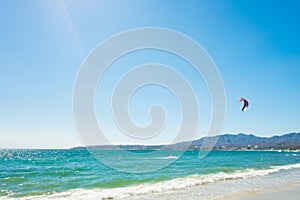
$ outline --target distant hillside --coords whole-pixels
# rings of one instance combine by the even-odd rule
[[[300,149],[300,133],[291,133],[279,136],[275,136],[267,138],[268,137],[258,137],[251,134],[247,135],[242,133],[236,135],[230,134],[226,134],[218,136],[217,141],[214,147],[214,149],[263,149]],[[150,146],[140,145],[120,145],[117,147],[129,150],[144,150],[146,149],[151,150],[160,149],[166,146],[162,145],[154,145]],[[200,149],[205,139],[209,140],[210,139],[216,139],[216,135],[215,137],[205,137],[191,142],[190,149]],[[181,149],[185,147],[188,142],[180,142],[182,143],[177,143],[169,146],[170,149]],[[90,146],[89,149],[114,149],[114,146],[110,145],[99,145],[95,146]],[[85,147],[75,147],[74,149],[85,149]]]
[[[234,135],[230,134],[220,135],[217,142],[215,146],[215,148],[220,149],[224,148],[227,149],[242,148],[255,147],[259,149],[272,149],[270,148],[279,149],[300,149],[300,133],[291,133],[280,136],[274,136],[269,138],[265,137],[258,137],[252,134],[248,135],[240,133],[241,134]],[[205,138],[201,138],[201,139],[193,141],[191,147],[192,148],[198,147],[202,145]]]

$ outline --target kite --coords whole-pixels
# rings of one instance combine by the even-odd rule
[[[242,98],[241,99],[240,97],[239,102],[243,102],[242,101],[244,102],[244,107],[243,105],[242,111],[245,112],[247,110],[249,103],[246,99]]]

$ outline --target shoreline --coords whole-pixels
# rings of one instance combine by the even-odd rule
[[[133,194],[125,192],[123,195],[112,196],[103,195],[104,189],[97,188],[91,189],[77,189],[66,191],[59,193],[54,193],[50,195],[43,195],[14,198],[0,197],[1,200],[15,199],[16,200],[30,200],[53,199],[59,199],[63,200],[76,199],[106,200],[110,199],[121,200],[154,200],[158,199],[165,200],[176,200],[180,199],[199,200],[259,200],[300,200],[300,169],[296,170],[281,172],[264,176],[252,177],[254,178],[240,179],[226,180],[192,186],[179,189],[160,191],[162,192],[149,191],[144,194]],[[122,190],[126,191],[130,188],[114,188],[108,192],[113,193],[118,192],[118,190]],[[137,187],[134,189],[143,189],[138,187]],[[286,180],[290,180],[289,184]],[[282,180],[284,176],[286,179]]]
[[[300,170],[299,169],[295,170],[282,171],[277,173],[271,174],[264,176],[259,176],[251,178],[242,179],[228,180],[189,187],[181,189],[169,191],[165,191],[160,193],[149,193],[145,195],[139,195],[126,198],[123,200],[156,200],[154,199],[169,200],[185,199],[194,200],[265,200],[300,200]]]
[[[289,185],[289,188],[281,188],[277,187],[275,188],[271,188],[264,190],[253,191],[253,193],[249,193],[244,195],[241,195],[239,198],[238,196],[230,198],[224,199],[223,200],[237,199],[244,200],[283,200],[281,199],[289,200],[293,200],[300,199],[300,181],[295,183],[294,183],[291,185]]]
[[[207,162],[204,162],[192,153],[184,157],[178,161],[179,166],[173,165],[153,175],[149,173],[144,176],[122,173],[114,175],[108,180],[102,177],[115,171],[108,170],[98,163],[95,159],[90,156],[83,159],[86,155],[85,153],[78,154],[78,152],[50,152],[50,154],[45,154],[45,152],[26,152],[19,154],[7,154],[3,155],[3,159],[9,161],[2,164],[7,164],[8,174],[11,165],[13,170],[19,170],[19,173],[0,179],[4,183],[0,199],[30,200],[51,199],[70,200],[93,199],[138,200],[142,199],[147,200],[154,200],[158,199],[167,200],[183,199],[196,200],[227,200],[234,199],[249,200],[254,198],[263,199],[273,199],[273,193],[279,194],[277,196],[285,196],[292,200],[292,196],[300,196],[300,154],[293,154],[289,155],[284,153],[268,154],[253,154],[249,156],[248,152],[241,154],[225,153],[217,154],[208,158]],[[165,161],[167,155],[163,153],[157,156],[157,161]],[[192,174],[186,174],[180,173],[183,165],[184,171],[188,171]],[[271,162],[267,165],[261,165],[260,168],[254,168],[264,162]],[[46,173],[41,172],[37,169],[45,169],[45,162],[47,169]],[[40,181],[40,184],[43,188],[34,185],[36,181]],[[245,162],[247,168],[241,168],[241,162]],[[16,183],[20,186],[20,190],[15,188]],[[125,158],[125,166],[130,166]],[[16,160],[19,165],[12,165]],[[44,174],[49,179],[44,181]],[[62,181],[57,178],[62,176]],[[35,174],[34,178],[29,174]],[[276,165],[269,165],[273,162]],[[61,184],[69,183],[65,186]],[[198,167],[200,171],[196,171]]]

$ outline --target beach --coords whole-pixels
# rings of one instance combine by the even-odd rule
[[[259,189],[251,191],[247,193],[236,195],[234,195],[228,198],[224,198],[224,200],[228,199],[251,200],[280,200],[284,199],[289,200],[299,200],[300,198],[300,182],[296,182],[298,183],[294,183],[287,185],[284,188],[280,187],[276,187],[264,189]]]
[[[269,191],[265,191],[260,193],[250,194],[245,196],[241,196],[240,199],[243,200],[280,200],[284,199],[289,200],[299,200],[300,198],[300,183],[295,183],[294,185],[290,185],[290,188],[285,188],[285,190],[279,188],[275,189],[270,189]]]
[[[144,170],[146,165],[158,166],[170,161],[169,165],[155,171],[139,173],[122,172],[104,165],[87,151],[71,150],[2,150],[0,154],[0,200],[40,200],[44,199],[73,200],[89,199],[94,200],[107,199],[137,200],[142,199],[146,200],[163,199],[167,200],[184,199],[196,200],[200,199],[207,200],[222,200],[239,199],[243,200],[254,199],[275,199],[296,200],[300,194],[300,153],[234,151],[217,151],[211,152],[204,158],[199,158],[199,151],[187,151],[180,157],[176,157],[179,151],[160,151],[158,156],[149,158],[151,151],[138,151],[139,157],[134,154],[126,158],[117,155],[115,151],[99,151],[95,152],[118,163],[119,167],[125,167],[137,170],[140,162]],[[141,153],[146,159],[140,160]],[[172,157],[168,156],[170,152]]]
[[[300,200],[300,170],[296,169],[288,172],[277,173],[265,176],[259,176],[251,178],[245,179],[224,180],[222,181],[209,184],[199,185],[193,187],[172,191],[164,192],[162,193],[142,195],[137,197],[130,197],[124,199],[133,200],[141,199],[148,200],[160,199],[169,200],[182,199],[196,200],[200,199],[207,200],[283,200],[281,199],[290,200]]]
[[[0,0],[0,113],[0,200],[300,200],[300,92],[300,1],[266,0],[197,0],[187,1],[155,0]]]

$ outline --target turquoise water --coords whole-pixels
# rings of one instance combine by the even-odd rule
[[[0,197],[8,198],[12,197],[16,198],[55,194],[80,188],[85,189],[114,188],[135,186],[162,182],[179,178],[193,177],[198,176],[212,177],[217,178],[213,175],[223,175],[222,180],[228,178],[232,174],[239,174],[243,179],[243,173],[251,171],[251,174],[256,175],[264,170],[274,169],[277,166],[289,166],[295,164],[300,163],[300,154],[296,153],[252,151],[212,151],[204,158],[199,158],[199,151],[186,151],[180,158],[170,157],[174,162],[167,166],[156,171],[147,172],[138,174],[134,173],[121,172],[104,165],[96,159],[86,150],[0,150]],[[144,166],[136,166],[137,162],[132,166],[130,161],[134,161],[135,157],[128,157],[116,158],[115,151],[96,151],[97,154],[104,155],[113,162],[131,168]],[[154,162],[152,159],[147,165],[155,165],[168,159],[168,154],[176,155],[177,151],[160,151]],[[139,151],[136,153],[144,153],[148,151]]]

